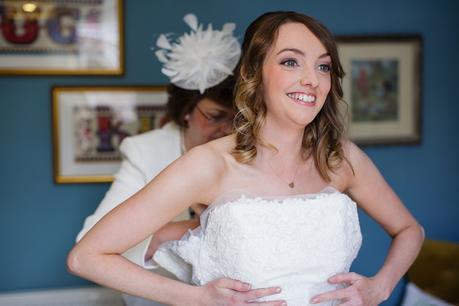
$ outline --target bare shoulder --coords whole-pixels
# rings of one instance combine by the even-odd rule
[[[372,161],[363,150],[360,149],[356,144],[349,140],[344,140],[343,145],[344,155],[351,167],[352,174],[349,178],[348,185],[348,189],[355,190],[364,186],[368,189],[368,184],[371,182],[375,183],[375,181],[382,182],[383,179],[379,171]]]
[[[352,187],[355,182],[357,174],[363,172],[362,167],[365,168],[365,164],[372,163],[367,156],[356,144],[349,140],[342,140],[341,142],[342,144],[344,159],[341,163],[339,168],[333,173],[332,178],[336,185],[341,187],[342,190],[346,190]]]
[[[201,145],[195,147],[190,150],[179,159],[179,162],[185,171],[187,169],[196,169],[201,175],[212,176],[217,176],[221,175],[224,171],[225,165],[224,158],[218,146],[210,143],[205,144]]]
[[[355,172],[369,166],[369,165],[373,165],[372,162],[365,152],[356,145],[356,144],[349,140],[346,140],[342,141],[344,156],[348,161],[352,167],[353,171],[354,172]]]
[[[343,140],[342,143],[344,154],[345,157],[350,161],[353,166],[357,163],[363,158],[367,158],[366,155],[356,144],[349,140]]]
[[[231,135],[225,136],[209,142],[200,146],[196,147],[196,149],[200,149],[207,150],[208,157],[212,158],[214,162],[216,162],[225,167],[228,166],[228,162],[233,158],[231,153],[235,145],[235,137],[232,133]]]
[[[234,138],[232,135],[228,135],[209,142],[195,147],[183,155],[194,159],[194,161],[198,161],[202,160],[217,166],[224,166],[226,162],[228,155],[231,151],[234,146]]]
[[[220,191],[221,184],[227,172],[228,166],[228,151],[231,146],[231,137],[225,137],[194,147],[172,164],[175,172],[185,179],[192,180],[197,185],[206,186],[205,192],[200,193],[206,195],[202,203],[211,202],[217,196]]]

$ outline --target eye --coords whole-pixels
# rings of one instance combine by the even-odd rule
[[[217,113],[213,113],[209,114],[209,122],[216,123],[232,120],[232,116],[228,113],[224,112],[219,112]]]
[[[298,66],[298,64],[296,60],[297,59],[286,59],[282,61],[281,60],[281,65],[282,65],[289,68],[293,68]]]
[[[325,73],[329,73],[331,70],[331,65],[329,64],[321,64],[318,66],[318,70],[321,72]]]
[[[225,118],[225,114],[221,113],[222,114],[211,114],[210,117],[213,121],[218,121],[216,122],[223,120]]]

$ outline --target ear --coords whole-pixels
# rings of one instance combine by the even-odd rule
[[[184,127],[187,128],[189,127],[190,114],[189,113],[187,114],[183,117]]]

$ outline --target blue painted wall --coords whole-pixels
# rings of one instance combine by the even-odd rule
[[[108,184],[68,185],[55,185],[52,179],[52,162],[50,88],[54,85],[141,85],[164,84],[168,81],[159,72],[160,66],[150,52],[156,33],[187,31],[182,19],[184,13],[195,12],[203,23],[213,22],[219,28],[226,20],[238,23],[236,33],[242,38],[245,27],[261,13],[273,10],[295,10],[309,14],[324,22],[336,34],[391,33],[422,33],[424,40],[422,91],[423,98],[422,125],[422,144],[414,146],[400,146],[364,148],[402,199],[426,229],[428,237],[459,242],[459,205],[457,195],[459,176],[459,151],[456,119],[459,113],[457,72],[459,68],[459,2],[442,0],[430,1],[363,1],[353,1],[235,0],[229,1],[125,0],[125,34],[126,74],[122,77],[0,77],[0,135],[1,139],[0,162],[0,292],[45,288],[66,287],[85,285],[89,283],[67,273],[65,267],[65,258],[85,217],[94,210],[107,188]],[[390,241],[375,223],[362,214],[363,248],[354,266],[355,271],[371,276],[382,263]],[[396,305],[401,297],[402,287],[400,285],[386,305]]]

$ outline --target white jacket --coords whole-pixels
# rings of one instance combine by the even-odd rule
[[[173,123],[168,123],[162,128],[134,136],[125,138],[120,146],[123,159],[121,166],[115,177],[114,181],[94,213],[86,218],[82,229],[77,236],[77,242],[106,214],[143,187],[167,166],[180,156],[181,152],[181,139],[179,127]],[[151,259],[147,261],[144,260],[147,249],[151,239],[151,236],[127,251],[123,255],[129,260],[147,269],[157,268]],[[174,221],[189,219],[190,217],[188,209],[174,219]]]

